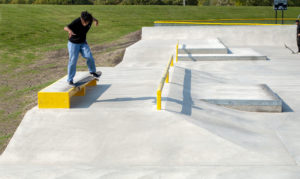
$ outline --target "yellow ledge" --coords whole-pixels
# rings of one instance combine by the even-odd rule
[[[74,87],[69,90],[66,92],[44,92],[42,91],[38,92],[38,107],[42,109],[45,108],[70,108],[70,98],[73,96],[84,96],[86,92],[86,87],[89,86],[96,86],[97,84],[97,82],[95,78],[94,80],[93,80],[78,87]]]

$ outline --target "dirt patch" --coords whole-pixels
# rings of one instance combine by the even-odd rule
[[[0,154],[4,151],[12,135],[20,123],[26,111],[37,105],[37,93],[40,89],[40,86],[48,82],[54,81],[66,75],[67,74],[68,54],[67,48],[49,52],[44,54],[44,58],[35,62],[35,63],[22,68],[17,69],[13,71],[23,75],[16,75],[7,74],[1,75],[1,79],[10,79],[8,80],[0,80],[0,87],[6,87],[10,89],[4,96],[0,97],[0,136],[10,136],[5,139],[0,139]],[[141,30],[129,34],[115,41],[99,45],[91,45],[90,47],[95,60],[96,66],[100,66],[111,67],[116,65],[122,61],[126,48],[135,43],[141,39]],[[86,60],[80,57],[77,64],[77,70],[87,70]]]

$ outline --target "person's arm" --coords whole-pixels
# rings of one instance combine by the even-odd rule
[[[64,26],[64,30],[68,32],[69,34],[69,38],[74,35],[76,35],[71,29],[66,26],[65,28]]]
[[[93,21],[95,21],[95,25],[98,26],[98,20],[97,19],[93,17]]]

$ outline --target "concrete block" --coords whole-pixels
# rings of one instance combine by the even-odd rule
[[[179,54],[178,56],[178,60],[185,61],[217,61],[236,60],[267,60],[267,57],[257,52],[250,48],[231,48],[229,54]]]
[[[282,102],[270,88],[266,84],[254,85],[232,85],[230,84],[214,85],[207,84],[203,86],[200,96],[200,100],[205,101],[210,103],[227,107],[244,111],[257,112],[282,112]]]
[[[178,53],[181,54],[227,54],[228,52],[227,48],[217,39],[203,39],[201,40],[183,40],[179,41]]]

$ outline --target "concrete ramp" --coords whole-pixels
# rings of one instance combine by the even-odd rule
[[[214,79],[208,79],[206,74],[205,74],[200,71],[179,67],[175,67],[170,88],[168,99],[176,99],[177,101],[181,101],[181,103],[175,103],[171,100],[168,100],[167,106],[169,103],[171,105],[166,107],[168,109],[179,112],[180,108],[182,113],[191,115],[192,111],[192,107],[195,101],[204,101],[209,103],[227,107],[244,111],[259,112],[282,112],[282,102],[276,94],[265,84],[261,85],[248,84],[238,83],[234,83],[221,79],[217,81]]]
[[[209,39],[220,38],[225,45],[234,46],[284,46],[284,43],[290,44],[296,44],[296,40],[295,36],[296,32],[296,25],[285,25],[283,26],[195,26],[184,26],[162,27],[143,27],[142,39],[144,40],[155,39],[160,40],[164,39],[165,40],[176,39],[174,40],[194,39]]]

